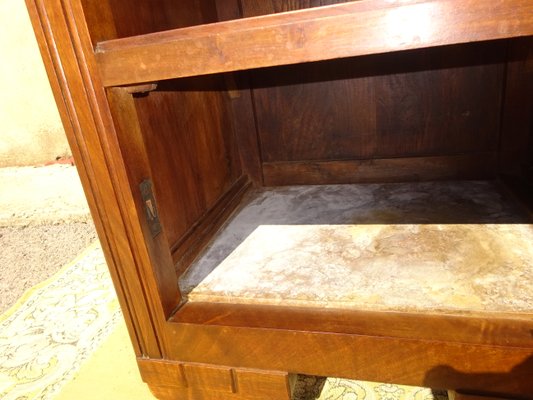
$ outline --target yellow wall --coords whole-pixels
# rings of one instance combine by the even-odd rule
[[[58,156],[67,156],[70,152],[55,103],[25,5],[24,0],[0,0],[0,166],[35,165],[52,161]]]

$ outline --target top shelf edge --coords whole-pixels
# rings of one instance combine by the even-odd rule
[[[95,54],[104,87],[128,85],[170,79],[342,58],[456,44],[533,35],[533,3],[529,0],[465,0],[399,1],[365,0],[335,5],[190,27],[101,42],[97,46]]]

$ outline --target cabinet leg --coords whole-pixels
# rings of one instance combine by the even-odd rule
[[[172,361],[138,359],[138,362],[143,379],[148,385],[155,397],[160,400],[287,400],[291,399],[296,376],[285,372],[244,369],[202,364],[171,362]]]

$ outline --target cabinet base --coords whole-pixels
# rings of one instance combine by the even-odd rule
[[[143,379],[148,385],[155,397],[160,400],[269,400],[273,399],[290,400],[296,380],[296,376],[286,372],[243,369],[203,364],[174,362],[161,360],[155,360],[139,359],[138,362]]]

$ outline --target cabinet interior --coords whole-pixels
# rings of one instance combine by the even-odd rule
[[[460,187],[462,181],[488,188],[482,198],[491,198],[503,208],[516,201],[519,205],[512,218],[512,224],[527,224],[530,220],[530,187],[533,164],[531,67],[533,50],[531,37],[451,45],[206,75],[158,81],[156,91],[132,95],[150,168],[159,214],[178,277],[202,260],[206,249],[212,249],[217,232],[224,235],[236,210],[243,210],[258,197],[287,187],[298,190],[306,185],[349,185],[354,193],[366,190],[368,184],[392,184],[420,182],[453,182]],[[96,14],[90,1],[84,3],[92,43],[173,29],[341,3],[337,1],[196,0],[176,3],[160,0],[156,8],[152,2],[142,2],[136,7],[125,1],[113,1],[98,17],[113,20],[115,31],[104,31],[90,21]],[[494,212],[483,215],[482,221],[472,221],[462,207],[462,203],[476,204],[466,195],[456,199],[458,206],[447,209],[445,218],[420,209],[396,209],[396,222],[405,223],[418,211],[421,217],[412,224],[504,224]],[[321,220],[318,225],[359,225],[358,218],[345,222]],[[389,220],[376,218],[361,224],[395,224]],[[442,188],[429,195],[435,202]],[[312,212],[322,212],[318,207],[306,216],[313,222]],[[128,144],[124,140],[123,148],[127,160]],[[487,186],[479,181],[499,182]]]

